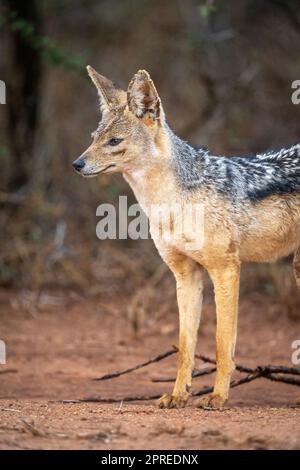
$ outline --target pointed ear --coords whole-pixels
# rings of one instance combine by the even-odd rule
[[[87,66],[87,70],[90,77],[97,89],[100,101],[101,112],[110,111],[113,107],[126,103],[126,93],[115,86],[112,81],[101,75],[94,69],[90,66]]]
[[[164,120],[164,114],[159,96],[152,80],[148,72],[144,70],[139,70],[132,79],[127,90],[127,100],[128,106],[131,112],[140,118],[146,118],[154,120]]]

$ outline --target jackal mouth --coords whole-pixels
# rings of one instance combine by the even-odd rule
[[[81,176],[88,177],[92,177],[97,175],[101,173],[105,173],[106,171],[107,170],[116,166],[115,164],[111,164],[106,167],[98,171],[84,174],[85,173],[80,173],[83,175]]]

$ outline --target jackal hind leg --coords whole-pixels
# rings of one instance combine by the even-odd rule
[[[175,275],[177,288],[177,298],[179,310],[179,345],[178,368],[176,381],[172,393],[163,395],[158,402],[159,408],[180,408],[185,406],[190,395],[192,378],[192,374],[194,366],[194,359],[198,328],[199,327],[202,305],[203,283],[203,268],[189,258],[184,259],[170,266]]]
[[[217,369],[215,383],[213,393],[204,396],[197,401],[197,406],[201,408],[222,408],[228,399],[231,375],[235,368],[234,361],[234,355],[237,331],[238,302],[239,290],[240,267],[238,263],[215,270],[209,271],[211,277],[214,285],[217,319],[216,342],[216,355]]]

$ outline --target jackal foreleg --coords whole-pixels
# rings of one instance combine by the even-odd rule
[[[193,368],[194,368],[194,357],[202,306],[202,298],[203,286],[202,284],[203,270],[200,266],[190,259],[186,258],[185,260],[171,267],[176,277],[177,289],[177,296],[179,311],[179,355],[177,376],[174,388],[172,394],[165,394],[159,401],[159,406],[163,408],[181,407],[185,406],[190,394]]]
[[[217,371],[213,393],[200,399],[197,404],[200,407],[205,407],[220,408],[227,401],[229,393],[231,375],[235,368],[234,361],[234,355],[237,331],[238,304],[239,288],[240,265],[237,263],[216,270],[208,271],[211,277],[214,285],[217,317],[216,350]]]

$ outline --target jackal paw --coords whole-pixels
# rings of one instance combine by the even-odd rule
[[[158,404],[159,408],[181,408],[185,407],[189,397],[189,394],[179,395],[164,394],[158,401]]]
[[[197,401],[196,405],[198,408],[221,409],[227,401],[227,399],[217,394],[212,393],[205,396],[204,396]]]
[[[300,397],[298,397],[295,402],[297,406],[298,404],[300,407]]]

